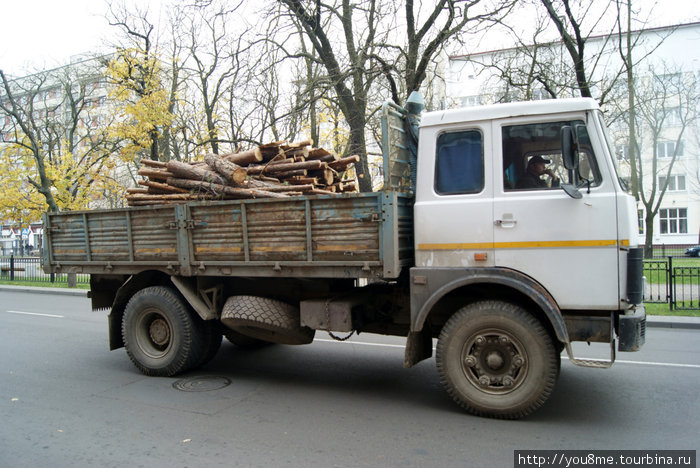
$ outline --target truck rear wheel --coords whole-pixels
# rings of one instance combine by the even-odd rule
[[[204,334],[203,323],[191,314],[189,309],[179,295],[169,288],[160,286],[152,286],[139,291],[130,299],[125,309],[122,325],[122,334],[127,354],[135,366],[146,375],[155,376],[171,376],[185,371],[200,364],[205,353],[206,342]]]
[[[537,319],[520,307],[510,303],[497,301],[484,301],[471,304],[460,309],[448,320],[441,331],[437,347],[436,358],[439,375],[448,392],[458,404],[472,414],[507,419],[514,419],[526,416],[544,404],[552,392],[559,373],[560,358],[549,334]]]
[[[222,334],[222,328],[223,328],[219,322],[215,320],[209,320],[203,322],[203,335],[204,339],[202,356],[196,367],[202,366],[212,360],[216,355],[220,349],[223,337]]]
[[[256,339],[274,343],[295,345],[311,343],[315,334],[315,330],[300,325],[300,314],[298,308],[281,301],[257,296],[232,296],[225,303],[222,311],[221,322],[227,327],[239,333]]]

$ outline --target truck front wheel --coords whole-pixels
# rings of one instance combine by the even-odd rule
[[[199,364],[205,357],[206,347],[204,324],[193,316],[179,295],[169,288],[160,286],[146,288],[134,294],[126,306],[122,324],[122,334],[127,354],[135,366],[146,375],[155,376],[171,376],[185,371]]]
[[[437,367],[441,380],[448,392],[458,404],[472,414],[507,419],[514,419],[526,416],[544,404],[554,388],[559,372],[560,358],[549,334],[538,320],[519,306],[502,301],[480,301],[461,308],[445,324],[440,334],[436,354]]]

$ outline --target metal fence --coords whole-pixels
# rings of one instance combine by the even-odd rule
[[[665,260],[645,260],[644,265],[644,275],[647,280],[644,301],[648,303],[668,303],[671,310],[700,310],[700,262],[696,265],[684,265],[674,266],[674,257],[669,257]]]
[[[652,254],[654,259],[666,259],[669,257],[684,257],[687,249],[694,246],[699,244],[654,244]]]
[[[13,255],[8,257],[0,257],[0,280],[9,281],[27,282],[52,283],[56,283],[69,284],[69,274],[48,274],[44,273],[41,267],[41,262],[39,257],[16,257]],[[76,274],[76,284],[90,284],[90,274]]]

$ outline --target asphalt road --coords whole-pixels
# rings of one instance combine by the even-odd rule
[[[441,387],[432,358],[411,369],[402,369],[403,339],[363,335],[341,344],[318,332],[315,343],[303,347],[275,346],[255,351],[242,351],[225,342],[216,358],[204,368],[177,378],[147,378],[134,368],[123,350],[108,351],[106,312],[91,312],[87,298],[0,291],[0,467],[69,466],[171,467],[256,466],[328,467],[333,466],[510,467],[515,449],[698,449],[700,445],[700,339],[700,330],[649,329],[643,352],[618,354],[618,361],[610,370],[580,369],[563,359],[561,377],[549,402],[531,417],[518,421],[502,421],[473,417],[462,412]]]

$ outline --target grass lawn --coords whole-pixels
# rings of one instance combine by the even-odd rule
[[[666,283],[666,271],[665,260],[659,260],[662,264],[652,263],[657,261],[645,261],[644,271],[644,275],[647,279],[647,282],[657,284],[662,283]],[[698,284],[700,277],[696,270],[681,271],[676,270],[677,276],[677,284]],[[700,268],[700,258],[674,258],[672,264],[674,269],[686,267]],[[662,269],[655,269],[658,265]],[[647,269],[650,267],[654,269]]]
[[[657,304],[645,303],[646,312],[648,315],[671,316],[683,316],[700,317],[700,310],[675,310],[671,311],[668,304]]]
[[[0,285],[2,285],[40,287],[68,288],[67,283],[61,283],[55,282],[55,283],[35,281],[31,281],[17,280],[13,281],[1,279]],[[84,284],[78,283],[76,287],[78,289],[89,289],[89,284]]]

